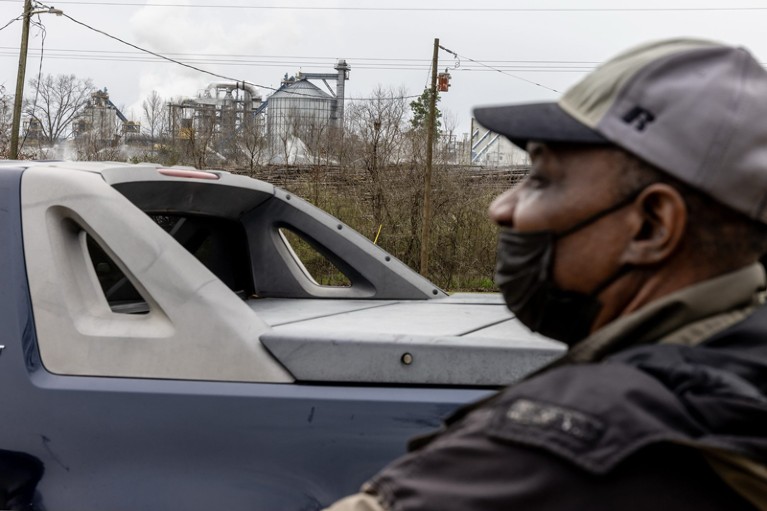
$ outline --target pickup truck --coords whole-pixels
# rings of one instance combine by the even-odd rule
[[[562,345],[530,333],[508,312],[497,294],[455,294],[450,296],[337,219],[289,193],[264,182],[221,171],[114,163],[0,161],[0,386],[0,508],[58,511],[151,510],[317,510],[350,492],[405,449],[407,439],[435,428],[455,407],[483,397],[562,354]],[[348,280],[341,286],[319,285],[297,254],[296,243],[305,243],[331,263]]]

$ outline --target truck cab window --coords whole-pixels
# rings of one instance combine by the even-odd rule
[[[203,264],[234,292],[244,298],[254,295],[254,287],[247,241],[245,231],[239,222],[216,217],[186,215],[150,214],[151,218]]]
[[[151,214],[151,218],[203,264],[233,291],[243,298],[247,298],[253,295],[253,282],[244,230],[239,223],[218,218],[160,214]],[[148,314],[149,308],[145,300],[119,267],[99,245],[94,239],[88,236],[88,251],[102,290],[113,312],[137,314]]]

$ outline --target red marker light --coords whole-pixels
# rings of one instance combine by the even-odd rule
[[[204,171],[183,169],[163,168],[157,170],[160,174],[171,177],[175,177],[210,180],[217,180],[221,177],[218,174]]]

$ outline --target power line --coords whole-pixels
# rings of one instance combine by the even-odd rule
[[[223,58],[240,59],[264,59],[252,61],[271,63],[305,65],[317,65],[317,62],[306,62],[311,60],[326,61],[335,61],[337,57],[325,56],[287,55],[269,55],[230,53],[198,53],[164,52],[165,56],[198,58],[209,57],[218,59]],[[492,60],[482,59],[485,63],[498,65],[509,64],[573,64],[596,65],[602,63],[599,61],[571,60],[535,60],[531,59],[511,60],[507,59],[499,60]],[[424,58],[407,58],[350,56],[345,59],[356,62],[381,62],[383,66],[388,62],[407,64],[413,63],[413,65],[420,64],[425,66],[429,65],[429,60]],[[48,52],[55,51],[63,54],[68,53],[95,55],[101,54],[121,56],[139,55],[143,52],[112,50],[103,50],[68,48],[50,48]],[[7,50],[18,51],[18,47],[12,46],[0,46],[0,50]]]
[[[237,81],[241,81],[236,79],[205,70],[177,60],[138,46],[123,40],[115,36],[73,18],[65,13],[61,15],[79,25],[117,41],[140,51],[154,56],[160,59],[165,60],[202,73],[226,80]],[[261,87],[257,84],[251,84],[254,85]]]
[[[230,81],[239,82],[274,91],[280,90],[288,94],[312,97],[312,95],[272,87],[219,74],[190,64],[189,60],[205,64],[234,65],[285,66],[287,62],[259,61],[246,61],[234,59],[227,61],[218,58],[214,61],[207,60],[198,56],[186,58],[187,62],[183,62],[167,55],[196,55],[181,53],[164,55],[141,47],[78,20],[63,12],[64,17],[75,23],[160,60],[176,64],[210,76]],[[482,67],[557,93],[555,89],[509,72],[576,72],[581,73],[592,70],[597,62],[583,61],[538,61],[532,60],[510,61],[501,61],[495,66],[461,55],[440,45],[441,49],[455,56],[459,65],[462,58]],[[91,60],[137,62],[150,62],[154,60],[139,57],[128,52],[113,52],[94,50],[59,50],[60,54],[49,54],[49,58],[66,58],[74,60],[86,59]],[[379,62],[374,65],[354,65],[358,69],[409,70],[416,71],[429,70],[431,66],[424,66],[422,59],[371,59]],[[310,67],[316,63],[293,62],[289,64]],[[412,94],[398,99],[407,99],[420,97]],[[72,2],[63,1],[59,3],[76,3],[89,4],[92,2]],[[463,67],[462,71],[471,71],[480,69]],[[82,55],[65,55],[69,51],[78,53]],[[377,8],[353,8],[356,9],[381,10]],[[17,18],[8,22],[3,28],[11,24]],[[606,9],[610,10],[635,10],[633,9]],[[318,59],[321,57],[305,57],[309,59]],[[370,98],[356,98],[356,100],[365,100]],[[575,66],[562,64],[581,64]],[[5,3],[11,0],[0,0]]]
[[[165,56],[183,56],[186,63],[212,63],[229,65],[288,66],[318,68],[333,65],[336,59],[329,57],[250,55],[238,54],[182,53],[164,53]],[[73,60],[88,59],[94,60],[151,62],[163,60],[156,57],[149,59],[142,52],[105,50],[89,50],[55,48],[47,50],[50,57],[69,58]],[[504,69],[542,69],[555,68],[580,70],[593,68],[601,62],[595,61],[561,60],[484,60],[482,64]],[[354,57],[346,59],[353,61],[355,69],[377,69],[422,70],[431,68],[429,63],[426,59],[396,58]],[[11,46],[0,46],[0,55],[14,55],[19,49]],[[470,69],[464,66],[460,70]]]
[[[597,66],[533,65],[504,65],[489,67],[485,65],[468,66],[464,65],[459,69],[451,70],[451,72],[515,72],[563,72],[584,72],[592,70]],[[105,62],[159,63],[165,60],[149,56],[133,55],[116,56],[93,54],[62,54],[48,49],[46,53],[47,58],[53,60],[65,60],[76,61],[81,60]],[[186,59],[186,63],[207,64],[214,64],[220,66],[256,66],[262,68],[277,68],[284,69],[290,65],[304,69],[321,69],[325,67],[317,63],[295,63],[260,61],[229,61],[218,59]],[[430,70],[430,66],[417,64],[403,64],[389,63],[385,64],[367,63],[355,63],[354,70],[406,71],[421,72]],[[14,57],[18,55],[18,51],[4,50],[0,49],[0,57]],[[30,56],[34,57],[40,54],[30,51]]]
[[[45,46],[45,41],[47,32],[38,14],[38,20],[31,22],[41,30],[41,39],[40,60],[38,69],[37,84],[35,88],[35,94],[31,110],[31,115],[34,119],[40,92],[40,83],[42,76],[42,74]],[[29,135],[29,130],[27,130],[19,146],[23,147]]]
[[[180,57],[219,57],[272,59],[307,60],[335,60],[337,57],[327,56],[289,55],[268,55],[233,53],[196,53],[174,52],[165,52],[164,55]],[[543,63],[570,64],[600,64],[600,61],[569,60],[535,60],[531,59],[511,60],[491,60],[483,59],[483,62],[499,64],[506,63]],[[346,60],[363,61],[386,61],[409,62],[419,62],[427,65],[430,59],[422,58],[369,57],[357,56],[346,56]],[[109,54],[136,54],[140,52],[131,51],[82,49],[74,48],[53,48],[48,51],[54,51],[78,53]],[[0,46],[1,49],[18,51],[18,47],[9,46]]]
[[[284,93],[296,96],[315,97],[315,96],[295,91],[284,90],[283,88],[277,88],[231,77],[203,69],[167,56],[138,46],[99,29],[93,27],[70,16],[62,12],[62,16],[77,24],[142,52],[163,60],[221,79],[255,86],[264,89],[275,91],[280,91]],[[416,95],[411,95],[391,99],[409,99],[419,97]],[[369,100],[372,98],[345,98],[348,100],[353,100],[362,101]],[[52,8],[50,7],[38,2],[38,4],[46,8]]]
[[[481,13],[504,12],[529,12],[536,13],[553,12],[574,13],[581,12],[585,13],[596,12],[730,12],[767,11],[767,7],[744,6],[740,7],[678,7],[596,8],[524,8],[502,7],[498,8],[442,7],[376,7],[342,6],[286,6],[278,5],[194,4],[182,5],[160,2],[148,3],[132,2],[59,0],[57,4],[68,5],[84,5],[114,7],[164,7],[263,10],[323,11],[370,11],[379,12],[383,11],[404,12],[468,12]],[[0,2],[20,3],[20,0],[0,0]]]
[[[0,27],[0,31],[4,30],[6,28],[12,24],[12,23],[20,20],[21,18],[20,16],[12,19],[4,25],[5,26]]]
[[[482,66],[514,78],[537,86],[559,94],[559,91],[547,86],[531,80],[509,73],[505,71],[475,60],[461,55],[440,45],[441,49],[453,55],[459,59],[464,58],[462,59],[468,60]]]
[[[211,76],[229,81],[245,83],[268,90],[277,91],[281,89],[231,77],[203,69],[198,67],[175,59],[141,47],[129,42],[123,40],[115,36],[77,20],[65,13],[61,16],[63,16],[75,23],[140,51],[151,55],[158,58]],[[294,91],[282,90],[282,92],[293,95],[298,96],[314,97],[315,96]],[[408,99],[418,96],[405,96],[400,99]],[[357,98],[347,98],[351,100]],[[366,98],[359,98],[362,100]]]
[[[532,65],[510,65],[490,67],[486,66],[468,66],[464,65],[460,69],[450,70],[456,72],[514,71],[535,72],[581,72],[593,70],[596,66]],[[162,63],[167,61],[158,58],[146,57],[138,55],[132,56],[89,55],[85,54],[78,55],[62,54],[47,50],[46,57],[55,60],[68,60],[72,61],[83,60],[105,62]],[[206,64],[213,64],[221,66],[251,66],[264,68],[268,67],[284,69],[288,66],[294,65],[303,69],[322,69],[323,67],[315,63],[299,65],[287,63],[250,61],[232,61],[201,59],[186,60],[187,63]],[[389,64],[364,64],[355,64],[355,70],[409,71],[421,72],[430,70],[430,66],[413,64],[409,65]],[[18,52],[0,50],[0,57],[17,57]],[[34,57],[40,54],[30,50],[30,56]]]

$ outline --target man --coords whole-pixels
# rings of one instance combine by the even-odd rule
[[[484,402],[456,412],[442,431],[411,444],[411,453],[382,470],[357,494],[333,505],[331,511],[623,509],[767,509],[767,308],[761,308],[766,277],[757,259],[767,251],[767,74],[746,51],[705,41],[672,40],[642,46],[612,59],[567,92],[558,103],[476,109],[477,121],[529,151],[533,169],[524,183],[494,200],[489,216],[501,227],[496,280],[510,309],[529,327],[570,345],[565,357]]]

